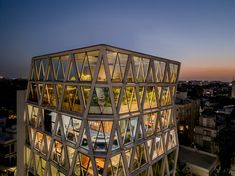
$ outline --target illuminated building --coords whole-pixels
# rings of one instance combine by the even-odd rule
[[[175,119],[173,113],[174,99],[180,64],[179,62],[105,45],[97,45],[89,47],[35,57],[32,60],[30,75],[26,97],[26,103],[25,107],[26,117],[26,141],[24,149],[25,155],[25,169],[27,174],[38,175],[110,175],[114,176],[133,175],[147,175],[174,174],[177,160],[178,144]]]

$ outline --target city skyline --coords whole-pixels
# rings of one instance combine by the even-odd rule
[[[51,2],[41,1],[37,3],[29,2],[25,3],[14,1],[6,2],[0,1],[0,22],[1,28],[0,37],[2,42],[0,44],[0,75],[7,77],[23,77],[27,78],[29,71],[29,65],[32,57],[38,55],[64,50],[83,47],[89,45],[104,43],[132,50],[176,60],[182,63],[181,67],[180,80],[212,80],[231,81],[235,73],[235,35],[233,31],[235,30],[235,1],[189,1],[182,1],[176,2],[162,2],[148,1],[148,3],[144,3],[140,1],[119,2],[110,2],[106,1],[89,3],[79,1],[67,3],[65,1],[55,2]]]

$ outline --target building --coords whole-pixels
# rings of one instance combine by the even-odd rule
[[[179,149],[179,158],[178,158],[180,162],[186,163],[186,165],[189,169],[191,174],[195,176],[210,176],[215,175],[219,166],[219,160],[217,156],[213,154],[202,151],[195,149],[183,146],[180,146]]]
[[[219,133],[220,130],[226,127],[226,114],[222,113],[217,113],[213,111],[208,109],[208,110],[203,111],[200,117],[199,118],[199,123],[194,129],[194,141],[195,145],[201,149],[211,153],[216,153],[219,151],[219,147],[217,143],[216,144],[215,139]]]
[[[24,149],[25,167],[23,175],[73,175],[77,176],[84,175],[113,175],[117,176],[130,175],[151,175],[174,174],[175,172],[178,150],[178,141],[173,110],[175,93],[180,65],[179,62],[101,44],[94,46],[45,55],[32,58],[31,70],[26,94],[25,117],[25,130],[26,136]]]
[[[175,115],[177,122],[178,133],[179,141],[181,145],[185,145],[190,146],[192,143],[193,142],[194,130],[196,123],[196,122],[199,117],[200,101],[198,100],[190,99],[184,96],[183,95],[184,98],[183,99],[180,95],[180,98],[176,98],[175,105]]]
[[[232,88],[231,97],[234,98],[235,98],[235,80],[233,80],[232,83]]]
[[[1,156],[0,163],[0,174],[3,174],[14,175],[14,173],[16,169],[16,127],[14,126],[15,127],[5,128],[4,127],[4,131],[1,131],[0,134],[0,158]]]

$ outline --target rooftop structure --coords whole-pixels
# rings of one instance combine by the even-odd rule
[[[215,170],[219,164],[219,161],[216,155],[209,153],[201,151],[187,147],[183,146],[180,146],[179,151],[179,161],[184,162],[186,163],[189,168],[192,175],[199,176],[209,176],[214,174]]]
[[[25,155],[25,172],[35,175],[111,175],[116,176],[145,174],[150,175],[174,174],[176,166],[178,143],[175,120],[173,111],[175,94],[179,71],[180,63],[175,61],[105,45],[98,45],[89,47],[34,57],[32,61],[25,106],[26,118],[26,141],[24,149]]]

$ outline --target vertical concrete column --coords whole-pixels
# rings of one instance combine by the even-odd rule
[[[24,112],[25,106],[25,98],[26,90],[20,90],[18,91],[17,92],[17,171],[16,175],[19,176],[25,176],[26,174],[25,175],[24,152],[25,132],[25,110]]]

